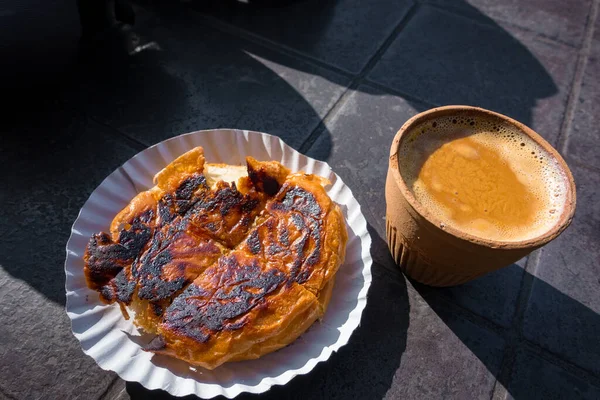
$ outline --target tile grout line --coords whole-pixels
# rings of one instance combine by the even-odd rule
[[[119,376],[115,376],[114,378],[109,384],[106,388],[97,398],[99,400],[111,400],[107,398],[107,397],[111,389],[116,385],[119,380]]]
[[[107,400],[118,399],[122,398],[122,395],[125,394],[127,395],[127,397],[131,398],[128,393],[126,388],[123,388],[120,392],[115,395],[112,399],[105,399]]]
[[[352,79],[339,97],[332,106],[326,113],[323,118],[320,119],[316,126],[299,146],[297,151],[305,155],[308,151],[318,139],[326,128],[327,122],[331,121],[331,120],[346,103],[350,99],[354,93],[351,88],[353,80]]]
[[[109,124],[99,120],[93,117],[86,117],[90,120],[106,128],[108,128],[110,132],[114,135],[121,136],[119,137],[125,138],[129,145],[140,151],[145,149],[149,147],[149,145],[138,140],[132,137],[118,129],[114,127]]]
[[[465,307],[452,301],[449,297],[443,294],[434,293],[430,294],[422,294],[416,288],[415,290],[427,303],[428,297],[433,301],[441,301],[444,307],[453,312],[453,314],[458,315],[462,318],[482,328],[484,328],[496,334],[506,341],[510,328],[506,328],[482,315],[480,315]]]
[[[577,377],[587,383],[600,387],[600,376],[591,371],[577,365],[570,361],[565,359],[559,354],[557,354],[541,346],[522,337],[517,337],[513,344],[515,349],[521,348],[567,372],[572,375]],[[508,388],[498,385],[498,382],[505,382],[507,387],[510,382],[507,380],[510,376],[516,355],[516,349],[510,362],[510,370],[508,376],[501,376],[497,378],[492,391],[491,398],[495,400],[506,399],[509,392]],[[501,364],[501,368],[506,367],[506,356],[504,356]],[[501,373],[506,371],[502,369]]]
[[[200,11],[191,8],[187,9],[193,12],[196,16],[214,28],[252,43],[290,57],[313,66],[321,68],[347,78],[352,78],[346,89],[341,95],[321,121],[313,130],[309,136],[301,145],[305,152],[309,149],[325,127],[322,122],[331,118],[331,111],[337,111],[336,107],[338,104],[343,105],[349,96],[348,92],[352,91],[362,84],[366,84],[388,93],[405,99],[419,102],[431,107],[440,106],[403,92],[386,86],[366,78],[367,72],[363,74],[373,59],[379,52],[386,44],[389,37],[399,34],[398,27],[404,25],[420,7],[425,5],[437,9],[442,10],[473,21],[484,26],[490,26],[490,24],[476,20],[462,10],[452,7],[445,7],[437,4],[415,1],[381,47],[369,61],[357,76],[346,70],[288,46],[266,38],[260,35],[205,14]],[[146,148],[148,145],[105,123],[90,117],[91,120],[111,129],[131,142],[136,146]],[[501,21],[529,33],[535,34],[552,42],[569,47],[574,48],[574,46],[509,23],[502,20]]]
[[[594,385],[600,387],[600,376],[591,371],[577,365],[570,361],[565,359],[558,354],[548,350],[541,346],[524,338],[520,340],[520,344],[533,354],[553,364],[577,377]]]
[[[600,167],[591,166],[576,159],[571,158],[567,157],[567,161],[569,165],[573,165],[586,170],[590,172],[596,173],[600,173]]]
[[[366,77],[361,83],[363,85],[372,86],[370,87],[375,88],[385,93],[397,96],[402,98],[410,102],[417,102],[429,107],[432,108],[441,106],[441,104],[431,103],[433,102],[428,101],[404,91],[389,87],[370,79]]]
[[[305,152],[311,147],[325,128],[325,123],[332,118],[352,94],[351,92],[363,83],[391,94],[399,96],[408,100],[416,101],[435,108],[435,105],[416,97],[366,79],[366,75],[372,70],[381,57],[419,8],[419,4],[414,2],[399,22],[359,73],[355,75],[345,70],[282,44],[270,40],[246,30],[222,21],[214,17],[202,13],[194,9],[190,9],[196,16],[222,32],[239,37],[252,43],[293,58],[297,60],[328,71],[350,79],[344,91],[325,115],[300,146],[300,151]],[[124,138],[136,148],[146,149],[149,145],[96,118],[88,116],[90,120],[110,129],[113,133]]]
[[[511,377],[517,350],[522,340],[522,330],[525,313],[530,296],[533,284],[533,275],[530,271],[536,270],[540,261],[541,249],[538,249],[529,255],[526,263],[517,301],[516,308],[514,312],[512,324],[508,331],[506,339],[506,345],[500,366],[492,392],[491,399],[503,399],[507,397],[508,387]]]
[[[220,20],[216,17],[208,15],[194,9],[190,9],[196,16],[212,27],[224,33],[240,38],[249,42],[295,59],[340,75],[347,78],[351,78],[355,76],[352,72],[346,70],[329,63],[311,55],[302,52],[284,44],[271,40],[260,35],[234,25]]]
[[[355,93],[355,89],[359,87],[361,83],[365,81],[365,77],[368,75],[401,32],[417,12],[419,8],[418,3],[413,3],[406,13],[377,50],[370,58],[361,72],[352,79],[342,94],[299,147],[300,153],[307,153],[309,149],[313,146],[326,128],[328,123],[337,115],[339,111]],[[369,203],[364,206],[360,206],[371,215],[375,224],[382,228],[381,223]],[[362,188],[361,180],[355,180],[355,184]]]
[[[391,45],[417,12],[419,8],[418,3],[413,3],[402,18],[374,54],[369,59],[363,68],[349,83],[345,91],[321,120],[317,126],[299,147],[300,152],[305,152],[309,150],[316,141],[322,132],[326,127],[327,123],[333,119],[337,114],[339,110],[348,100],[353,94],[355,89],[362,83]]]
[[[421,5],[425,5],[431,8],[447,12],[460,17],[468,19],[482,26],[503,29],[502,25],[498,24],[498,22],[508,25],[509,27],[517,29],[525,33],[531,34],[538,38],[542,39],[553,44],[557,44],[563,46],[573,49],[577,49],[578,46],[546,35],[546,34],[533,30],[523,26],[517,25],[509,21],[502,18],[492,17],[482,12],[481,13],[482,16],[489,19],[491,21],[481,21],[474,18],[474,15],[464,10],[460,7],[449,5],[425,2],[420,2]]]
[[[576,67],[569,96],[567,100],[567,105],[559,133],[556,142],[557,147],[562,154],[566,154],[568,146],[577,103],[579,99],[584,77],[585,71],[591,50],[595,24],[598,14],[599,0],[594,0],[591,5],[584,37],[578,56]]]
[[[520,298],[523,302],[515,313],[515,319],[521,329],[517,329],[517,335],[515,339],[516,345],[525,346],[531,351],[532,350],[536,355],[545,356],[544,358],[548,360],[552,359],[554,364],[568,365],[573,368],[566,368],[568,370],[574,368],[587,373],[588,375],[592,373],[576,366],[560,356],[529,340],[523,335],[523,325],[526,308],[531,292],[534,280],[536,279],[533,273],[536,271],[540,264],[541,256],[543,252],[543,247],[534,252],[534,259],[530,268],[529,259],[526,268],[526,272],[529,272],[529,278],[525,277],[528,280],[523,285],[527,293],[526,297]]]
[[[526,347],[529,351],[563,369],[570,373],[596,385],[600,386],[600,377],[593,372],[577,365],[564,358],[562,355],[555,353],[527,339],[523,334],[523,326],[525,314],[535,278],[533,274],[539,266],[543,248],[537,250],[530,255],[525,268],[526,273],[522,282],[516,309],[513,319],[513,324],[507,335],[507,342],[501,365],[500,371],[497,377],[492,394],[492,399],[505,399],[508,392],[508,388],[498,385],[499,382],[508,386],[511,377],[517,350],[522,347]]]
[[[352,93],[365,79],[366,75],[370,72],[404,27],[412,18],[420,5],[415,2],[410,7],[395,27],[358,74],[355,74],[288,46],[271,40],[242,28],[238,27],[196,10],[190,9],[197,17],[205,21],[214,28],[226,33],[239,37],[250,42],[316,67],[324,69],[350,79],[344,91],[300,146],[300,152],[306,152],[318,138],[325,128],[326,124],[346,102]],[[421,100],[378,84],[369,82],[372,86],[376,86],[393,94],[397,94],[404,98],[413,99],[423,103],[428,103]]]
[[[233,35],[238,35],[242,38],[251,42],[292,57],[299,60],[344,76],[349,77],[356,76],[352,72],[291,47],[221,20],[217,17],[205,14],[203,12],[193,9],[189,9],[214,28],[218,29],[223,32]],[[425,6],[444,11],[460,17],[468,19],[473,22],[480,25],[494,28],[493,24],[476,20],[470,15],[459,8],[453,7],[446,7],[442,5],[415,0],[410,8]],[[552,43],[568,47],[575,50],[577,46],[545,35],[541,33],[513,24],[509,21],[499,19],[500,22],[507,24],[515,28],[534,35]],[[496,21],[489,16],[490,20]]]
[[[309,150],[320,135],[326,128],[326,124],[332,120],[340,109],[349,99],[360,86],[365,85],[378,90],[386,94],[394,95],[410,102],[416,102],[421,104],[430,108],[439,107],[439,105],[432,103],[410,94],[383,85],[369,79],[365,76],[361,78],[357,75],[348,85],[348,86],[342,94],[321,120],[317,126],[305,140],[301,145],[300,151],[304,153]],[[311,140],[314,135],[315,137]]]
[[[322,60],[309,54],[269,39],[260,35],[219,19],[220,18],[205,14],[195,9],[191,9],[197,16],[213,27],[223,32],[243,39],[260,46],[293,58],[297,60],[342,76],[354,80],[362,73],[355,74],[335,65]],[[459,17],[467,19],[482,26],[495,27],[492,24],[476,20],[472,16],[455,7],[445,7],[441,5],[432,3],[428,3],[416,0],[407,11],[407,12],[398,25],[402,24],[402,20],[405,20],[410,12],[416,7],[427,6],[453,14]],[[398,96],[410,101],[416,101],[424,104],[430,107],[438,107],[440,104],[435,104],[405,92],[384,85],[364,77],[354,88],[358,87],[361,84],[367,84],[390,94]],[[523,31],[534,35],[551,43],[575,49],[576,46],[544,35],[538,32],[516,25],[504,20],[499,21]],[[368,65],[368,61],[363,69]]]
[[[100,120],[94,117],[88,115],[85,109],[82,109],[74,105],[69,104],[65,102],[64,107],[81,115],[87,125],[87,121],[91,121],[103,127],[107,128],[112,135],[117,137],[124,138],[128,144],[136,150],[140,151],[145,149],[150,146],[132,137],[107,123]]]

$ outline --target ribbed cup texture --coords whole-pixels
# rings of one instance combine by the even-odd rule
[[[440,287],[453,286],[465,283],[481,275],[481,273],[469,275],[459,275],[444,271],[443,266],[432,265],[423,258],[419,252],[411,250],[409,246],[402,240],[402,235],[398,233],[397,229],[392,226],[388,220],[386,224],[386,232],[388,247],[396,263],[405,275],[421,283],[432,286]]]

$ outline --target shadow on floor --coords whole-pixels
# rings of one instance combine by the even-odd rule
[[[81,52],[75,58],[76,64],[69,66],[71,74],[67,77],[60,75],[49,76],[43,85],[36,80],[23,87],[30,97],[14,103],[4,122],[4,135],[1,146],[2,160],[10,168],[3,168],[0,177],[11,193],[4,193],[0,199],[3,218],[0,231],[6,239],[0,245],[0,264],[4,270],[16,278],[26,282],[50,300],[59,303],[65,302],[64,275],[65,246],[70,233],[70,228],[85,200],[102,180],[141,148],[115,136],[112,129],[91,120],[96,110],[75,110],[80,105],[78,99],[68,104],[61,97],[66,91],[75,90],[102,103],[116,114],[126,113],[124,104],[137,104],[145,106],[146,98],[140,93],[162,90],[163,95],[171,100],[160,106],[166,114],[181,106],[184,96],[179,82],[163,72],[158,64],[158,54],[150,52],[142,54],[133,61],[126,52],[129,31],[123,35],[116,33],[94,49],[94,55]],[[74,77],[83,70],[93,79],[93,84],[86,84]],[[130,68],[134,61],[144,66],[141,73]],[[43,69],[43,62],[37,65]]]
[[[85,200],[104,178],[144,147],[182,133],[209,128],[232,127],[268,132],[279,136],[293,147],[299,148],[318,124],[325,107],[317,112],[292,84],[303,85],[304,81],[290,83],[248,52],[253,46],[200,25],[189,24],[183,12],[174,7],[163,12],[159,18],[170,21],[167,29],[150,13],[140,12],[135,28],[120,24],[96,41],[82,43],[78,49],[72,44],[35,42],[35,32],[43,36],[49,26],[34,26],[26,40],[10,44],[6,58],[16,60],[0,67],[11,78],[1,83],[8,93],[14,94],[3,122],[3,136],[0,148],[3,165],[0,178],[10,191],[0,193],[0,232],[5,239],[0,244],[0,266],[10,275],[26,282],[53,302],[64,304],[64,247],[69,236],[70,228]],[[70,26],[70,34],[62,33],[71,39],[79,36],[79,30]],[[16,13],[14,18],[25,24],[28,14]],[[69,57],[58,60],[52,58],[54,48],[63,49],[56,57]],[[333,89],[324,95],[336,98]],[[73,1],[73,12],[65,14],[77,17]],[[124,138],[117,130],[126,133],[131,139]],[[326,128],[320,135],[329,138]],[[34,68],[37,73],[27,77]]]
[[[328,398],[383,398],[390,386],[406,346],[406,338],[409,320],[409,308],[408,297],[405,281],[397,271],[390,270],[390,266],[393,262],[389,253],[381,252],[387,245],[369,225],[373,241],[370,251],[375,260],[372,268],[373,280],[368,295],[369,300],[361,318],[361,323],[352,336],[348,344],[332,355],[328,361],[317,365],[309,374],[295,377],[286,386],[275,386],[262,395],[242,394],[236,399],[305,399]],[[127,392],[132,399],[176,399],[163,390],[149,391],[139,384],[128,382],[126,386]],[[197,397],[188,395],[189,400]],[[387,266],[381,265],[378,261],[384,262]]]
[[[489,348],[485,342],[472,340],[472,334],[467,333],[452,315],[452,308],[447,305],[447,289],[433,288],[416,283],[412,284],[434,311],[499,381],[507,390],[514,399],[549,398],[592,398],[589,393],[581,392],[579,386],[585,390],[588,386],[576,376],[567,374],[558,367],[553,371],[550,362],[543,361],[534,355],[526,355],[526,346],[522,346],[523,340],[532,340],[544,347],[549,346],[562,349],[565,356],[569,355],[571,349],[577,348],[580,341],[592,344],[597,342],[597,333],[600,329],[600,315],[589,308],[527,272],[522,271],[520,266],[512,265],[506,268],[507,272],[505,276],[520,282],[522,277],[524,287],[535,287],[537,297],[553,305],[545,309],[552,309],[554,313],[565,316],[560,329],[566,334],[559,337],[550,337],[541,329],[547,316],[533,304],[523,311],[526,317],[523,323],[523,331],[518,331],[517,351],[510,358],[502,361],[509,366],[508,373],[500,374],[498,360],[490,356]],[[468,284],[476,287],[485,277]],[[451,289],[455,292],[461,290],[459,286]],[[534,365],[540,365],[543,370],[535,369]],[[483,283],[489,285],[491,281]],[[508,282],[497,282],[501,284]]]
[[[463,0],[431,1],[442,5],[445,9],[422,3],[409,14],[409,21],[367,78],[376,82],[408,94],[417,101],[410,103],[419,111],[425,110],[423,103],[435,105],[462,104],[479,106],[506,114],[526,124],[532,123],[532,110],[537,100],[555,95],[558,89],[549,74],[537,59],[519,40],[493,20]],[[356,42],[362,39],[357,33],[369,33],[370,26],[344,26],[341,14],[350,14],[345,8],[353,7],[362,10],[353,0],[309,0],[285,2],[286,7],[257,7],[237,1],[191,0],[190,6],[201,12],[309,55],[317,52],[323,41],[335,41],[337,46],[331,59],[333,64],[347,64]],[[408,9],[414,2],[401,0],[392,11]],[[444,9],[462,10],[461,15],[451,14]],[[369,86],[361,85],[359,91],[371,92]],[[336,20],[337,26],[329,26],[332,20]],[[474,23],[462,15],[468,15]]]

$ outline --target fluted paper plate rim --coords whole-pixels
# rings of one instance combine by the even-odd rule
[[[307,374],[320,362],[328,360],[331,354],[347,344],[353,331],[358,327],[367,299],[367,293],[371,283],[371,239],[359,204],[348,187],[327,163],[307,157],[289,146],[278,137],[260,132],[231,129],[211,129],[192,132],[170,138],[139,152],[105,178],[92,193],[81,209],[72,227],[66,250],[65,270],[66,312],[70,319],[72,332],[79,341],[84,353],[92,357],[102,369],[114,371],[124,380],[140,383],[148,389],[162,389],[176,396],[195,395],[206,399],[221,395],[231,399],[243,392],[262,393],[274,385],[284,385],[296,376]],[[117,205],[125,205],[138,192],[147,188],[147,177],[136,175],[141,171],[153,175],[174,158],[205,139],[217,154],[220,147],[217,142],[228,139],[230,145],[237,145],[239,154],[230,157],[241,159],[246,155],[252,155],[252,148],[263,146],[272,156],[281,153],[281,159],[272,158],[295,170],[302,166],[305,172],[326,175],[333,182],[328,191],[333,200],[337,202],[344,196],[345,216],[350,238],[348,248],[353,238],[361,254],[351,261],[347,256],[337,275],[333,296],[322,325],[317,322],[305,333],[289,346],[256,360],[234,363],[222,370],[223,366],[211,371],[196,373],[188,371],[182,376],[178,374],[182,361],[167,358],[163,365],[151,361],[152,354],[141,351],[141,346],[133,341],[136,330],[130,321],[125,321],[116,305],[102,305],[97,298],[97,293],[89,290],[82,279],[82,256],[89,233],[82,228],[96,229],[92,217],[102,213],[114,216],[118,212]],[[339,280],[354,286],[356,298],[342,298]],[[342,306],[348,313],[347,319],[328,325],[329,320],[336,321],[336,308]],[[337,335],[337,340],[320,348],[320,335]],[[302,364],[287,367],[282,359],[291,355]],[[252,383],[245,383],[241,372],[253,370]],[[303,345],[320,353],[309,357],[300,351]],[[265,369],[285,369],[272,374],[256,375],[255,371],[260,371]],[[162,160],[152,159],[155,164],[150,169],[146,164],[151,153]],[[213,160],[209,149],[205,148],[207,162],[234,162]],[[203,373],[214,378],[216,382],[200,382]],[[123,192],[109,192],[120,180]],[[95,200],[101,196],[112,201],[114,197],[121,197],[107,204]],[[362,285],[353,282],[354,277],[361,275]],[[230,378],[219,379],[220,370]],[[308,344],[303,338],[317,340]],[[99,318],[93,325],[86,325]],[[215,155],[222,158],[230,155]],[[334,305],[336,298],[340,304]]]

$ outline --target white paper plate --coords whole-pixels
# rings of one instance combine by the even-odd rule
[[[274,136],[256,132],[222,129],[194,132],[166,140],[139,153],[110,175],[98,186],[84,205],[75,222],[66,248],[67,256],[65,264],[66,282],[66,311],[72,322],[72,331],[81,344],[83,351],[94,359],[102,369],[115,371],[123,380],[139,382],[148,389],[162,389],[177,397],[192,394],[206,399],[222,394],[230,399],[243,392],[261,393],[266,391],[273,385],[283,385],[296,376],[310,372],[318,362],[327,360],[331,354],[347,343],[352,333],[359,324],[371,279],[370,239],[365,219],[351,191],[326,163],[314,160],[299,153]],[[151,338],[139,334],[131,322],[124,319],[117,305],[107,306],[99,301],[98,294],[87,287],[83,273],[84,264],[82,258],[87,242],[93,233],[107,231],[113,218],[136,194],[153,186],[152,179],[156,173],[178,156],[196,146],[203,146],[207,162],[245,165],[245,156],[250,155],[260,160],[278,160],[293,171],[301,170],[328,178],[333,183],[328,189],[329,196],[341,206],[347,222],[349,237],[345,262],[337,274],[331,301],[322,322],[317,322],[297,340],[287,347],[256,360],[227,363],[212,371],[202,369],[192,370],[187,363],[169,357],[155,355],[140,350]]]

